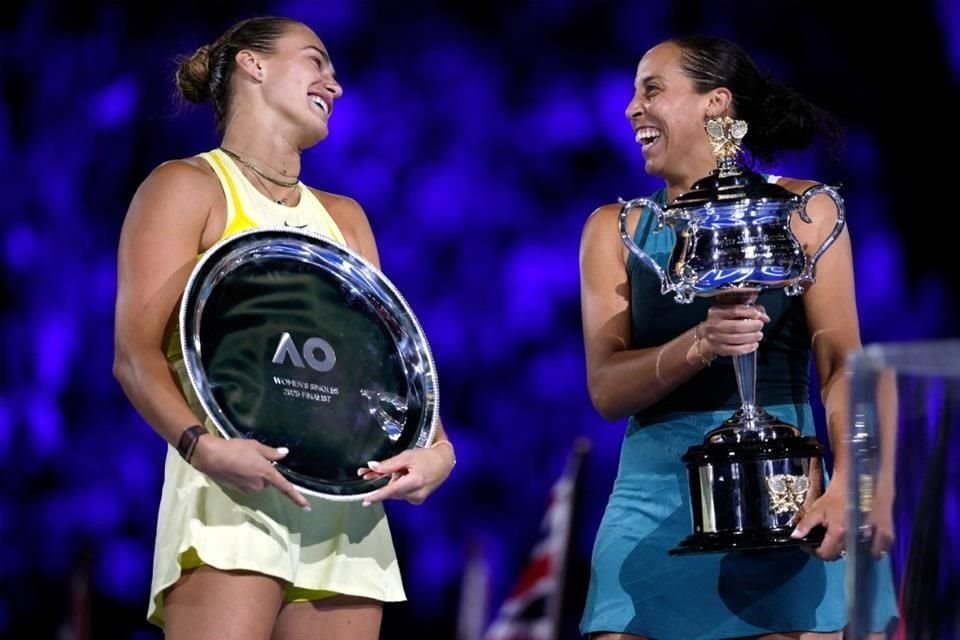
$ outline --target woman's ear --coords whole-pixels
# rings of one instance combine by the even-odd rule
[[[254,80],[259,81],[263,80],[264,72],[254,52],[247,49],[243,49],[238,52],[235,59],[239,70]]]
[[[733,97],[731,92],[726,87],[719,87],[710,91],[707,95],[707,110],[706,114],[707,118],[716,118],[726,116],[732,116]]]

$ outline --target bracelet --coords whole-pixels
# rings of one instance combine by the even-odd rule
[[[190,463],[200,437],[208,433],[206,429],[198,424],[187,428],[182,432],[177,445],[177,450],[183,459],[188,463]]]
[[[700,347],[701,338],[700,331],[701,323],[698,323],[694,329],[694,348],[696,354],[704,365],[705,366],[710,366],[712,362],[717,356],[715,354],[710,358],[705,357],[702,353]]]
[[[457,462],[455,449],[452,444],[448,439],[434,441],[428,448],[433,449],[440,445],[445,444],[450,447],[453,458],[453,462],[452,466],[456,466]]]
[[[663,378],[661,374],[661,362],[665,348],[661,347],[657,354],[655,365],[655,373],[657,381],[662,385],[666,386],[666,382]]]

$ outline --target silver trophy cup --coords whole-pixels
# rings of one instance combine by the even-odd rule
[[[661,279],[661,293],[673,293],[677,303],[689,303],[696,297],[718,296],[725,301],[751,303],[762,289],[783,288],[788,296],[800,295],[813,282],[816,263],[842,231],[845,223],[843,199],[829,186],[815,186],[800,196],[765,180],[758,174],[740,168],[735,162],[737,144],[747,129],[742,121],[724,121],[717,136],[708,125],[719,167],[665,207],[645,197],[623,202],[618,225],[626,247]],[[819,494],[822,483],[822,447],[814,437],[802,437],[798,428],[776,419],[756,403],[756,352],[733,357],[741,406],[734,414],[706,436],[702,444],[690,447],[682,458],[688,470],[693,531],[671,554],[696,553],[771,548],[800,544],[815,545],[822,541],[823,528],[814,529],[805,539],[793,540],[788,536],[806,508]],[[832,232],[812,255],[806,256],[790,227],[795,213],[804,223],[812,223],[805,209],[812,198],[824,193],[836,204],[837,219]],[[656,216],[655,233],[668,225],[677,239],[665,270],[636,244],[626,228],[630,211],[645,207]]]

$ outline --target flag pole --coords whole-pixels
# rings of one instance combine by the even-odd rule
[[[456,640],[482,640],[484,626],[487,621],[489,570],[486,559],[485,547],[480,537],[475,535],[468,544],[464,574],[462,578],[460,598],[457,620]]]
[[[581,437],[576,439],[563,471],[551,488],[546,513],[541,524],[541,537],[528,556],[528,560],[510,594],[501,605],[496,616],[484,635],[484,640],[558,640],[562,621],[565,578],[576,498],[582,462],[590,448],[590,440]]]
[[[547,613],[548,618],[551,622],[551,630],[552,640],[559,640],[561,633],[561,628],[568,559],[571,552],[570,547],[571,535],[577,510],[579,477],[584,460],[591,448],[591,442],[589,438],[582,436],[575,440],[571,454],[564,475],[570,479],[570,510],[567,516],[566,526],[562,530],[561,548],[563,551],[558,559],[555,589],[548,602]]]

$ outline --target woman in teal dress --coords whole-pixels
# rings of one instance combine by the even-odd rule
[[[844,592],[845,476],[843,449],[846,429],[848,388],[844,367],[847,354],[860,348],[850,241],[845,231],[817,264],[816,282],[801,297],[788,297],[779,289],[764,290],[755,305],[723,304],[702,298],[683,306],[660,292],[660,279],[628,253],[620,238],[617,221],[621,205],[611,204],[595,210],[584,227],[581,246],[582,309],[589,393],[596,408],[608,421],[629,417],[617,476],[595,543],[590,585],[580,631],[591,638],[673,640],[752,638],[840,639],[846,620]],[[778,418],[799,427],[805,436],[816,434],[809,400],[810,360],[816,364],[835,464],[832,480],[795,529],[800,536],[819,523],[827,529],[825,539],[813,554],[797,548],[759,553],[668,555],[691,531],[689,494],[682,454],[733,413],[740,403],[731,359],[719,357],[758,352],[758,403]],[[696,37],[666,41],[647,52],[640,61],[626,115],[641,147],[647,173],[663,178],[665,187],[652,196],[662,204],[671,201],[717,167],[704,122],[725,115],[745,120],[750,128],[742,143],[754,158],[769,162],[782,150],[808,146],[817,134],[836,132],[830,117],[792,91],[764,77],[741,48],[723,39]],[[664,268],[675,240],[668,228],[653,233],[653,215],[646,210],[630,222],[636,242]],[[817,196],[807,206],[814,223],[794,229],[807,254],[827,236],[835,222],[835,208],[827,197]],[[887,579],[873,612],[872,629],[880,639],[897,614],[891,579]],[[797,194],[815,183],[769,175],[768,179]],[[877,569],[889,576],[889,560],[878,556]],[[876,537],[889,545],[890,531]]]

